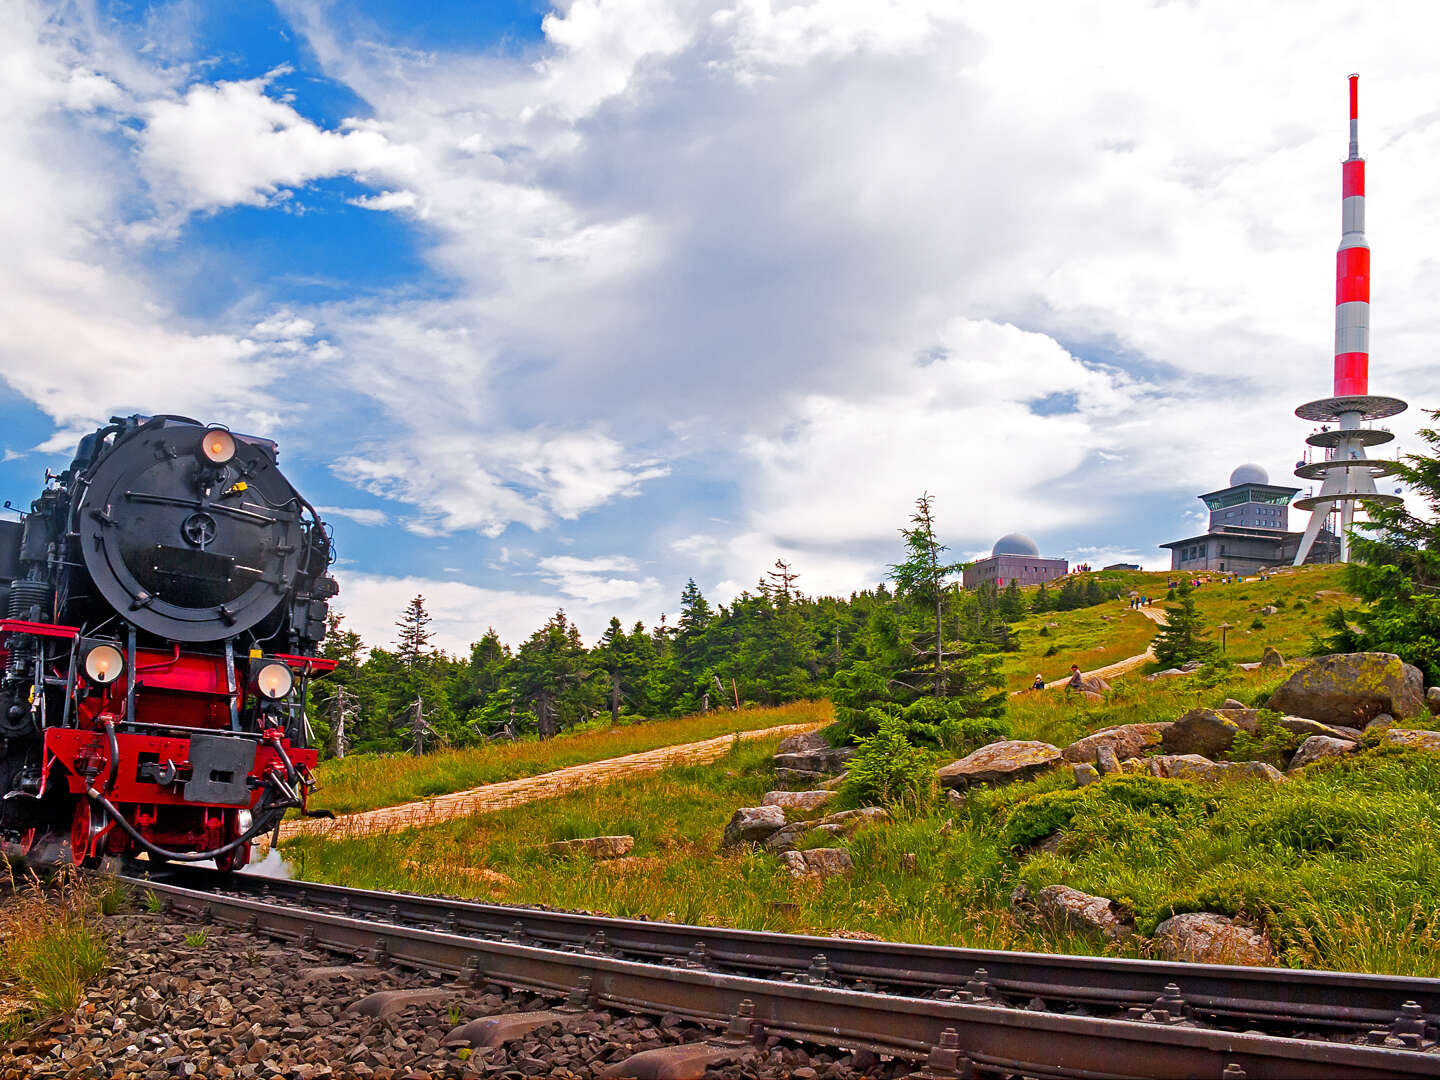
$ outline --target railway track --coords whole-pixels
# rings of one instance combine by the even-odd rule
[[[617,1075],[664,1076],[701,1075],[706,1064],[736,1060],[771,1036],[887,1054],[923,1063],[929,1076],[1008,1075],[1103,1078],[1174,1077],[1254,1078],[1439,1076],[1440,980],[985,951],[754,932],[582,915],[167,867],[146,877],[122,879],[156,893],[178,911],[329,949],[571,999],[571,1007],[675,1013],[725,1029],[717,1041],[663,1051]]]

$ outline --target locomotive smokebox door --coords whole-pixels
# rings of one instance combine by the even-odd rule
[[[190,761],[193,774],[185,786],[185,799],[195,802],[248,807],[253,794],[246,780],[254,767],[258,747],[247,739],[198,734],[190,735]]]
[[[85,568],[106,600],[138,628],[175,642],[215,642],[247,631],[273,612],[293,587],[302,564],[301,501],[276,466],[269,443],[233,438],[233,454],[221,464],[198,461],[196,451],[204,432],[199,426],[155,420],[124,436],[96,466],[80,501],[77,516]]]

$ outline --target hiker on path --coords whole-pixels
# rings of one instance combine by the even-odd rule
[[[1033,690],[1043,690],[1045,687],[1044,679],[1040,673],[1036,673],[1031,688]]]
[[[1067,684],[1067,690],[1074,690],[1078,691],[1083,689],[1083,676],[1077,664],[1071,664],[1071,674]]]

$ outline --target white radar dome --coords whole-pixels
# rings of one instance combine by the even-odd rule
[[[1014,555],[1032,557],[1038,557],[1040,553],[1037,544],[1029,537],[1021,533],[1016,532],[1004,536],[996,541],[992,549],[992,556],[1005,555]]]
[[[1269,483],[1268,473],[1262,466],[1252,463],[1247,463],[1241,465],[1234,470],[1230,477],[1230,486],[1236,486],[1244,484],[1254,484],[1265,485]]]

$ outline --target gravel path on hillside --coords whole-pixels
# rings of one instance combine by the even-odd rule
[[[430,825],[452,818],[505,808],[609,783],[676,765],[709,763],[724,755],[737,737],[744,742],[811,731],[825,726],[826,722],[793,724],[729,734],[694,743],[683,744],[572,766],[549,772],[385,808],[339,816],[333,820],[313,819],[283,823],[280,834],[282,840],[302,835],[355,836],[404,828]]]

